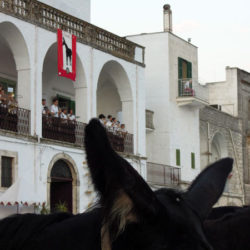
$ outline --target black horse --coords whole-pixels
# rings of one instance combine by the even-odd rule
[[[72,64],[72,51],[68,46],[64,38],[63,39],[63,46],[65,46],[66,58],[66,64],[68,67],[68,60],[71,66]]]
[[[232,169],[232,159],[228,158],[218,161],[204,170],[195,180],[186,193],[171,189],[163,189],[153,192],[148,185],[127,161],[118,155],[111,147],[105,129],[97,119],[92,119],[85,129],[85,146],[89,168],[95,188],[99,195],[98,206],[89,211],[82,214],[74,215],[65,214],[37,215],[30,214],[13,216],[0,221],[0,249],[7,250],[56,250],[80,250],[159,250],[209,250],[213,249],[206,237],[203,226],[203,222],[222,193],[228,175]]]

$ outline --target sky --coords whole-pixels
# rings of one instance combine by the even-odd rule
[[[173,33],[186,40],[191,37],[192,43],[198,47],[199,75],[200,83],[219,81],[225,80],[225,67],[227,66],[239,68],[250,72],[250,0],[212,0],[208,1],[202,0],[125,0],[92,0],[91,7],[91,23],[107,30],[121,36],[144,33],[163,31],[163,4],[171,4],[173,20]]]

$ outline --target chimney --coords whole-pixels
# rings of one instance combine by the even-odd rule
[[[165,4],[163,7],[163,18],[164,28],[164,32],[172,32],[172,13],[171,6],[169,4]]]

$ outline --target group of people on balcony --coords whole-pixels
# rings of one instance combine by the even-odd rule
[[[16,113],[16,108],[17,110],[18,106],[17,102],[14,97],[14,93],[11,92],[7,94],[5,92],[5,90],[4,90],[2,85],[0,85],[0,103],[1,107],[8,108],[9,112]]]
[[[3,129],[10,130],[16,132],[17,132],[17,125],[18,121],[17,112],[18,106],[17,102],[14,97],[14,93],[11,92],[7,94],[5,94],[5,90],[4,90],[2,85],[0,85],[0,128]]]
[[[127,132],[125,128],[125,124],[121,124],[115,117],[112,117],[112,115],[108,115],[107,118],[106,118],[104,114],[100,114],[99,117],[100,122],[105,126],[108,131],[118,135],[120,135],[124,137],[126,136]]]
[[[59,106],[59,102],[57,98],[54,98],[52,102],[53,102],[50,108],[50,110],[46,105],[46,99],[42,99],[42,105],[43,127],[42,125],[43,131],[42,131],[44,139],[45,138],[53,139],[57,140],[61,140],[72,143],[75,143],[76,138],[75,136],[76,122],[76,118],[74,114],[72,109],[70,109],[68,113],[66,108],[60,108]]]
[[[50,108],[50,110],[46,105],[46,99],[42,99],[42,115],[49,117],[62,118],[60,119],[67,121],[65,120],[75,121],[76,119],[75,115],[74,114],[72,109],[69,109],[69,111],[65,108],[59,108],[59,102],[57,98],[54,98],[52,102],[54,102],[53,103]]]

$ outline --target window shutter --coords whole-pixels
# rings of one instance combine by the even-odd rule
[[[75,101],[70,101],[70,109],[72,109],[74,114],[75,114]]]
[[[176,165],[179,166],[181,165],[180,160],[180,149],[176,149]]]
[[[183,77],[182,71],[183,71],[182,67],[182,63],[183,59],[179,57],[178,58],[178,79],[182,79]]]
[[[191,62],[187,62],[187,78],[192,78],[192,63]]]
[[[191,153],[191,165],[192,169],[195,169],[195,153]]]
[[[179,96],[181,96],[182,88],[182,80],[181,80],[183,77],[183,67],[182,62],[183,62],[182,58],[178,57],[178,90]]]

